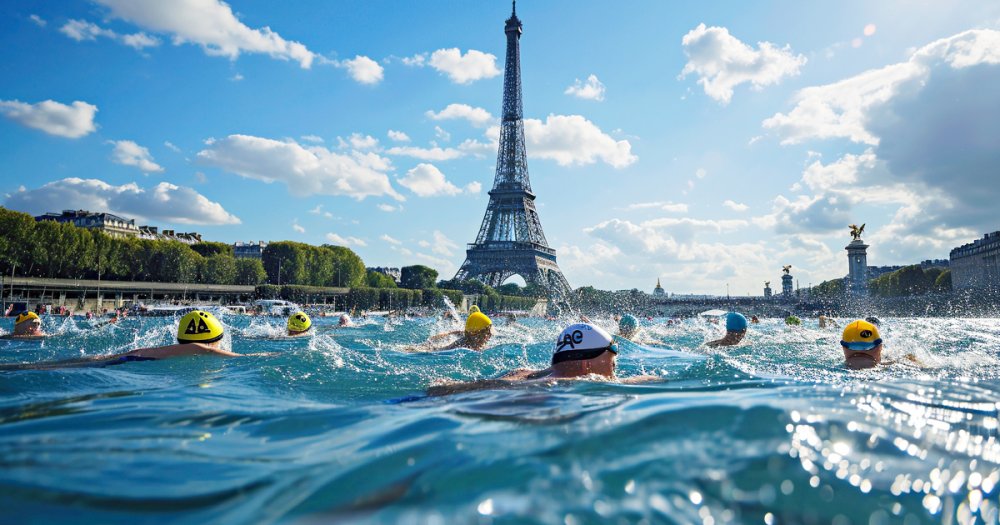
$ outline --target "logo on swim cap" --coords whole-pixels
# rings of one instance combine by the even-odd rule
[[[576,349],[576,345],[583,343],[583,333],[579,330],[573,330],[571,333],[563,332],[561,338],[557,343],[556,352],[562,351],[565,347],[569,346],[572,349]]]
[[[290,332],[305,332],[311,328],[311,320],[308,315],[300,311],[288,318],[287,327]]]
[[[578,323],[569,326],[557,337],[555,349],[552,359],[552,364],[557,364],[564,361],[585,360],[597,357],[607,350],[617,354],[617,347],[612,336],[600,327],[587,323]]]
[[[847,325],[843,331],[841,345],[850,350],[865,351],[873,349],[882,343],[878,329],[874,324],[861,320],[857,320]]]
[[[179,343],[210,343],[220,340],[224,334],[223,325],[210,313],[198,309],[187,314],[180,320],[178,334],[177,338]]]

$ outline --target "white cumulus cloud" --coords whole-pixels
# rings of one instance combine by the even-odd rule
[[[794,54],[788,45],[781,49],[768,42],[760,42],[756,50],[731,35],[727,29],[722,27],[707,27],[702,23],[682,37],[682,44],[688,59],[679,77],[683,78],[692,73],[696,74],[706,94],[720,103],[729,104],[735,87],[743,83],[749,83],[756,89],[778,83],[785,77],[797,75],[801,66],[807,62],[805,56]]]
[[[154,220],[178,224],[209,225],[241,224],[240,219],[226,211],[221,204],[211,201],[193,189],[162,182],[151,189],[144,189],[133,183],[115,186],[97,179],[68,178],[48,183],[38,188],[14,193],[4,202],[6,207],[35,215],[66,209],[84,209],[97,212],[108,212],[143,221]]]
[[[128,21],[147,30],[170,35],[175,45],[189,43],[201,46],[206,54],[236,59],[240,53],[259,53],[268,55],[273,58],[298,62],[301,68],[308,69],[316,56],[306,46],[298,42],[286,40],[268,27],[253,29],[241,23],[228,4],[219,0],[175,0],[167,2],[159,0],[94,0],[109,9],[112,17]]]
[[[431,164],[422,163],[407,171],[406,177],[399,179],[399,183],[421,197],[444,196],[458,195],[463,191],[447,180],[445,176],[438,168]]]
[[[380,236],[380,240],[381,240],[391,245],[398,246],[402,244],[402,242],[392,237],[387,234],[384,234]]]
[[[383,80],[384,70],[382,66],[375,61],[368,57],[359,55],[352,59],[335,62],[337,66],[347,69],[350,76],[359,83],[372,85],[377,84]]]
[[[208,141],[207,147],[197,154],[198,161],[248,178],[268,182],[280,181],[285,183],[292,194],[298,196],[323,195],[342,195],[361,200],[366,197],[387,195],[398,200],[405,200],[391,185],[387,174],[392,168],[390,160],[371,152],[353,151],[349,154],[340,154],[319,146],[305,147],[290,139],[282,141],[246,135],[231,135],[223,139]]]
[[[879,144],[879,135],[871,128],[881,122],[873,118],[898,98],[925,91],[927,84],[939,76],[945,82],[973,66],[1000,64],[1000,32],[993,30],[972,30],[935,41],[915,51],[907,61],[868,71],[830,84],[805,88],[795,96],[795,107],[787,114],[779,113],[763,122],[764,128],[775,130],[783,137],[782,144],[796,144],[811,139],[846,138],[854,142],[875,145]]]
[[[71,39],[78,41],[92,41],[101,36],[121,43],[137,50],[141,50],[146,47],[155,47],[161,43],[159,39],[142,32],[131,34],[120,34],[112,30],[104,28],[87,21],[72,19],[62,26],[59,31]]]
[[[393,130],[389,129],[387,133],[388,137],[395,142],[409,142],[411,139],[405,132]]]
[[[723,206],[731,210],[739,212],[747,211],[750,207],[745,204],[736,202],[732,200],[727,200],[723,202]]]
[[[463,152],[453,148],[441,148],[436,146],[431,148],[423,148],[408,146],[397,146],[388,149],[385,153],[391,155],[411,157],[427,161],[442,161],[455,159],[462,156]]]
[[[325,235],[326,240],[336,245],[345,246],[351,246],[364,247],[368,244],[362,239],[351,236],[344,237],[335,233],[330,232]]]
[[[138,168],[145,173],[154,173],[163,172],[164,168],[156,163],[147,149],[130,140],[122,140],[118,141],[107,141],[115,146],[112,155],[112,160],[116,163],[128,166],[133,166]]]
[[[25,126],[41,130],[49,134],[69,138],[80,138],[96,130],[94,116],[98,110],[97,106],[81,101],[74,101],[70,106],[51,100],[47,100],[34,104],[23,103],[17,100],[0,100],[0,111],[7,117]]]
[[[488,53],[470,49],[463,55],[460,49],[455,48],[437,50],[432,53],[426,63],[435,69],[447,75],[456,84],[467,84],[477,80],[494,77],[500,74],[500,70],[496,67],[496,56]],[[407,65],[423,65],[425,61],[421,60]]]
[[[464,104],[452,103],[439,112],[427,111],[424,115],[433,120],[440,120],[459,119],[466,120],[474,126],[482,127],[494,122],[495,118],[485,109]]]
[[[593,164],[599,160],[615,168],[624,168],[637,161],[638,157],[632,154],[630,141],[626,140],[616,140],[604,132],[592,122],[579,115],[549,115],[545,122],[535,119],[524,119],[526,146],[529,156],[554,160],[561,166]],[[499,128],[493,132],[498,136]]]
[[[596,75],[590,74],[585,83],[576,78],[573,85],[568,87],[563,93],[582,99],[587,100],[603,101],[606,89],[603,83],[602,84]]]

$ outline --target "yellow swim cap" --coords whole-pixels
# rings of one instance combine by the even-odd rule
[[[213,314],[204,311],[195,310],[182,317],[179,323],[177,339],[179,343],[210,343],[222,339],[224,332],[223,326]]]
[[[25,322],[32,320],[40,320],[37,314],[33,312],[24,312],[17,316],[15,321],[15,325],[19,325]]]
[[[311,320],[308,315],[301,311],[299,311],[288,318],[287,327],[290,332],[305,332],[311,328]]]
[[[853,350],[867,350],[875,348],[882,343],[878,329],[874,324],[861,320],[857,320],[847,325],[843,332],[841,344]]]
[[[470,305],[469,312],[470,314],[477,313],[481,312],[480,308],[476,305],[472,305],[471,307]]]
[[[489,328],[492,324],[491,318],[480,312],[476,312],[471,314],[470,314],[467,320],[465,328],[465,333],[468,335],[472,335]]]

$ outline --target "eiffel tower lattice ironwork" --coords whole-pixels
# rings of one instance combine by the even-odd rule
[[[520,68],[519,40],[522,33],[522,25],[516,14],[516,1],[511,16],[506,20],[505,31],[507,41],[501,131],[494,185],[489,193],[490,199],[480,230],[474,243],[469,244],[466,259],[455,278],[459,280],[475,278],[490,286],[497,287],[512,275],[520,275],[527,284],[536,284],[548,290],[551,297],[563,297],[572,290],[556,262],[556,251],[548,245],[534,204],[535,196],[531,190],[526,158]]]

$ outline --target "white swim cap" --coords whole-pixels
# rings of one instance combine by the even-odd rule
[[[617,354],[617,347],[612,336],[600,327],[587,323],[576,323],[564,329],[557,339],[552,359],[552,364],[568,361],[592,359],[600,355],[605,351],[610,351]]]

